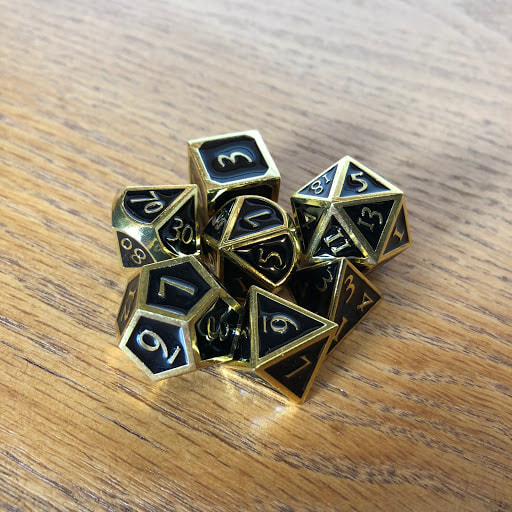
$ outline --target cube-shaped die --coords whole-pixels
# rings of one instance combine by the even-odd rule
[[[404,196],[401,190],[365,166],[349,156],[345,156],[294,194],[291,199],[295,219],[300,231],[306,263],[315,263],[339,257],[349,258],[356,264],[369,270],[390,259],[407,248],[411,242]]]
[[[279,193],[280,174],[260,134],[256,129],[188,141],[190,182],[198,185],[200,193],[200,216],[203,224],[225,203],[229,200],[240,195],[257,195],[277,201]]]
[[[112,224],[122,265],[126,267],[140,267],[155,262],[186,255],[198,255],[200,248],[200,238],[198,226],[198,189],[196,185],[183,185],[179,186],[157,186],[129,187],[123,190],[114,200],[112,214]]]
[[[290,281],[290,289],[299,305],[312,311],[337,323],[338,327],[329,346],[328,353],[332,351],[342,340],[375,306],[381,300],[381,294],[368,278],[345,258],[338,258],[300,269],[293,275]]]
[[[335,323],[282,298],[258,287],[254,286],[249,289],[249,295],[245,310],[242,330],[231,366],[243,372],[251,372],[292,400],[300,403],[305,400],[320,366],[324,359],[330,344],[331,337],[337,327]]]
[[[205,228],[202,239],[203,243],[202,247],[203,257],[213,273],[221,279],[230,293],[241,301],[247,295],[247,291],[251,285],[257,285],[273,291],[282,286],[287,280],[295,268],[300,258],[300,246],[293,220],[279,205],[269,199],[257,196],[241,196],[226,203],[211,219]]]
[[[152,380],[158,380],[215,364],[231,361],[240,329],[242,308],[198,261],[195,257],[190,256],[152,264],[143,267],[128,283],[117,318],[116,326],[120,339],[120,347]]]

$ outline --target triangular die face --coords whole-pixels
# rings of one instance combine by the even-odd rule
[[[284,225],[284,218],[282,213],[276,205],[263,198],[250,197],[244,199],[239,211],[236,221],[228,239],[232,240],[257,233]]]
[[[334,216],[331,217],[321,236],[319,243],[312,256],[315,258],[332,258],[336,257],[357,258],[363,258],[364,256],[354,243],[346,231]]]
[[[118,230],[116,233],[118,241],[121,260],[123,267],[140,267],[154,262],[154,260],[150,253],[145,248],[145,247],[132,237]]]
[[[197,249],[197,239],[195,209],[195,199],[193,196],[180,208],[172,216],[159,230],[159,235],[164,246],[172,253],[176,255],[183,255],[194,254]]]
[[[338,167],[337,164],[322,174],[315,180],[311,182],[298,192],[298,194],[305,195],[318,198],[327,198],[329,195],[334,182],[335,175]]]
[[[316,375],[316,369],[322,361],[322,355],[328,339],[327,337],[298,351],[276,363],[269,365],[263,371],[271,377],[299,399],[302,400],[310,387],[309,385]]]
[[[231,212],[236,201],[233,200],[223,206],[220,210],[215,213],[209,221],[204,230],[204,234],[209,236],[216,240],[220,240],[225,230],[227,224],[229,220]]]
[[[351,162],[350,162],[348,166],[340,196],[343,198],[372,194],[389,192],[391,190],[388,187]]]
[[[256,275],[261,275],[276,286],[290,273],[295,261],[295,248],[289,234],[286,233],[245,245],[234,249],[233,253],[246,262],[251,268]]]
[[[332,318],[339,326],[334,336],[329,352],[333,350],[343,338],[358,322],[362,320],[377,303],[381,297],[380,293],[370,284],[366,277],[353,266],[348,263],[342,277],[338,293],[338,301],[335,314]]]
[[[404,206],[401,207],[394,225],[391,230],[390,237],[387,243],[386,247],[384,251],[384,255],[396,250],[403,246],[407,245],[410,241],[409,231],[405,213]]]
[[[322,207],[312,206],[305,204],[293,204],[300,231],[302,236],[303,248],[306,251],[311,241],[311,239],[318,225],[325,208]]]
[[[258,333],[257,339],[258,347],[258,358],[262,358],[287,345],[307,337],[319,329],[323,328],[325,324],[296,309],[286,305],[279,301],[257,293],[257,311]]]
[[[390,213],[395,200],[387,200],[389,201],[361,203],[350,206],[345,206],[344,210],[358,229],[368,242],[372,249],[376,250],[389,218]]]
[[[162,213],[184,192],[185,188],[181,188],[157,189],[151,189],[128,190],[125,194],[123,203],[126,211],[137,221],[145,223],[152,223]]]

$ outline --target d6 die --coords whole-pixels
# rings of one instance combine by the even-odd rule
[[[360,322],[381,299],[381,294],[372,283],[345,258],[338,258],[298,270],[293,276],[290,282],[290,288],[297,303],[306,308],[337,323],[338,327],[328,349],[329,354],[351,330]]]
[[[300,247],[293,221],[281,207],[269,199],[256,196],[242,196],[226,203],[212,218],[203,232],[203,255],[212,272],[222,280],[228,290],[237,298],[245,297],[248,289],[253,284],[257,284],[272,291],[284,284],[296,266],[300,256]]]
[[[347,257],[366,269],[371,269],[393,257],[407,248],[411,242],[403,192],[386,180],[349,156],[346,156],[306,185],[292,196],[291,200],[295,218],[301,234],[306,262],[313,263],[337,257]]]
[[[138,267],[151,263],[185,255],[198,255],[200,247],[197,212],[197,202],[198,194],[196,185],[185,185],[181,186],[129,187],[123,190],[114,201],[112,215],[112,224],[123,267]]]
[[[279,192],[280,174],[260,134],[257,130],[246,131],[188,141],[190,182],[199,185],[201,208],[201,219],[204,224],[227,201],[240,195],[247,195],[252,194],[262,196],[277,201]]]
[[[128,283],[117,318],[116,327],[121,340],[120,347],[151,379],[158,380],[214,364],[231,360],[239,332],[242,308],[194,257],[189,256],[144,266]]]
[[[250,289],[245,311],[242,330],[231,366],[242,371],[251,372],[291,399],[297,402],[304,401],[327,351],[331,336],[337,326],[334,322],[313,313],[263,289],[254,286]]]

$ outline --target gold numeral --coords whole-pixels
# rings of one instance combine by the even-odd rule
[[[178,216],[173,219],[175,221],[173,226],[171,228],[175,231],[174,237],[166,237],[166,240],[170,243],[179,240],[187,245],[193,241],[194,237],[194,231],[193,227],[189,224],[185,224],[183,220]]]
[[[400,232],[396,226],[395,229],[393,233],[393,237],[394,237],[398,238],[399,242],[401,241],[404,235],[405,231]]]
[[[279,334],[283,334],[287,332],[289,325],[292,325],[298,331],[298,326],[296,322],[291,318],[285,315],[273,315],[269,323],[271,330]],[[263,322],[263,331],[267,334],[268,322],[267,324],[268,318],[267,314],[262,316]]]
[[[337,227],[337,234],[332,234],[323,238],[323,240],[333,255],[335,256],[343,250],[351,245],[350,241],[346,238],[343,232]],[[335,241],[341,239],[340,245],[334,245],[332,248],[331,246]]]
[[[160,212],[164,208],[165,202],[159,198],[155,191],[151,190],[149,193],[151,197],[148,198],[144,197],[133,198],[129,199],[129,203],[137,203],[144,202],[148,203],[144,206],[144,212],[147,214],[152,214]]]
[[[360,178],[363,176],[363,172],[360,172],[356,173],[350,174],[350,178],[352,182],[360,183],[362,187],[355,191],[358,193],[361,193],[367,190],[368,186],[367,182],[363,179]]]
[[[258,223],[253,221],[253,219],[258,218],[263,216],[272,215],[272,211],[268,209],[264,209],[252,213],[247,215],[243,218],[243,221],[247,222],[252,228],[257,228],[261,225]]]
[[[130,315],[130,314],[133,304],[135,298],[136,290],[129,290],[128,294],[124,303],[123,306],[120,316],[121,322],[126,322],[126,321]]]
[[[350,294],[344,303],[348,303],[352,297],[355,290],[355,285],[354,287],[353,281],[354,275],[350,275],[345,279],[344,283],[346,286],[346,290],[351,292],[350,293]]]
[[[260,265],[260,267],[267,268],[269,267],[263,267],[263,264],[266,264],[271,258],[275,258],[278,262],[278,265],[276,265],[276,268],[281,269],[284,267],[283,261],[280,254],[276,251],[274,251],[270,252],[265,255],[264,254],[264,250],[263,248],[259,248],[258,257],[258,262]]]
[[[133,244],[129,238],[123,238],[120,243],[121,243],[121,247],[127,251],[133,251],[129,258],[137,265],[141,265],[143,260],[147,257],[145,252],[141,248],[137,248],[133,249]]]
[[[327,269],[328,277],[322,276],[322,284],[321,288],[317,283],[314,287],[320,292],[324,292],[326,291],[328,287],[327,285],[333,281],[333,277],[331,272],[330,269]]]
[[[369,306],[374,303],[373,299],[371,299],[365,292],[364,294],[362,303],[357,306],[357,309],[363,312],[366,307]]]
[[[166,294],[165,291],[165,285],[173,286],[186,293],[190,295],[194,295],[196,291],[195,287],[183,281],[177,279],[173,279],[166,277],[161,277],[159,289],[158,294],[159,297],[164,298]]]
[[[161,349],[164,356],[168,363],[172,365],[176,359],[182,347],[176,346],[173,354],[169,357],[168,349],[165,343],[160,336],[151,330],[145,329],[137,334],[137,343],[145,350],[152,352]],[[144,337],[150,338],[153,342],[153,344],[149,344],[144,341]]]
[[[346,317],[342,317],[342,322],[340,323],[335,335],[336,340],[337,339],[341,336],[341,332],[342,332],[344,327],[347,322],[348,321]]]
[[[225,160],[230,161],[234,166],[236,162],[236,158],[239,157],[245,158],[248,163],[252,163],[253,161],[250,156],[244,153],[239,151],[235,151],[228,156],[223,154],[223,155],[218,156],[217,161],[220,166],[225,167],[226,164],[224,162]]]
[[[372,211],[369,207],[365,207],[361,210],[361,214],[358,220],[358,225],[362,225],[368,228],[372,233],[374,228],[375,224],[371,224],[367,222],[362,220],[362,218],[366,215],[371,219],[376,216],[378,219],[379,224],[382,225],[383,223],[383,217],[381,213],[377,211]]]
[[[311,364],[311,362],[307,357],[303,355],[301,358],[304,362],[304,364],[295,370],[286,375],[285,376],[286,379],[288,379],[300,372]]]

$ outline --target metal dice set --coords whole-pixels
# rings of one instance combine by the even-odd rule
[[[382,297],[364,274],[406,249],[411,244],[403,192],[395,186],[347,155],[292,195],[293,220],[277,203],[280,180],[279,172],[259,132],[252,130],[189,141],[190,185],[127,187],[114,201],[112,223],[122,265],[139,271],[129,279],[116,321],[121,349],[154,381],[221,363],[249,374],[297,402],[304,401],[321,364],[327,356]]]

